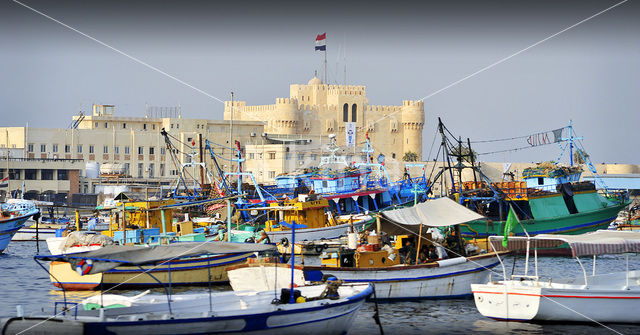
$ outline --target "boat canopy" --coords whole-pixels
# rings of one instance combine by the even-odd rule
[[[572,251],[573,257],[592,255],[632,253],[640,253],[640,233],[631,231],[620,231],[598,230],[599,231],[576,235],[563,235],[541,234],[529,238],[531,248],[553,248],[558,247],[564,244],[568,244]],[[490,236],[491,243],[497,251],[504,250],[510,250],[514,251],[523,250],[527,250],[527,237],[521,236],[509,236],[506,249],[502,245],[503,236]]]
[[[122,265],[143,265],[154,264],[165,261],[170,261],[183,258],[210,255],[233,254],[268,251],[277,249],[274,245],[262,244],[219,242],[182,242],[174,244],[155,246],[132,246],[110,245],[96,250],[77,253],[57,255],[38,255],[33,257],[37,260],[69,262],[74,269],[83,275],[99,273],[107,271]]]
[[[392,235],[397,234],[406,234],[408,230],[417,233],[421,224],[432,227],[441,227],[461,224],[485,218],[483,216],[467,208],[448,198],[444,197],[415,205],[410,207],[387,211],[382,212],[382,230]]]

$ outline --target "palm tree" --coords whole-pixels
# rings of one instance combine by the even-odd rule
[[[409,151],[405,153],[403,157],[403,161],[410,162],[414,162],[418,161],[418,157],[417,153],[410,151]]]

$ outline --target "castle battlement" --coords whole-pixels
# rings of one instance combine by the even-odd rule
[[[298,104],[298,102],[296,98],[277,98],[276,100],[276,104]]]

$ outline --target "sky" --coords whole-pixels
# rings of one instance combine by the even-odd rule
[[[343,84],[346,63],[348,84],[366,85],[369,102],[375,105],[399,105],[404,99],[425,99],[426,120],[423,135],[423,156],[432,158],[437,148],[431,149],[439,116],[453,134],[474,141],[516,137],[566,126],[571,120],[593,162],[640,164],[639,131],[640,29],[640,2],[629,1],[475,75],[469,76],[619,2],[606,0],[510,1],[450,1],[342,3],[338,1],[304,2],[235,1],[222,4],[202,1],[54,1],[26,0],[21,2],[193,86],[189,87],[30,10],[13,1],[0,1],[0,126],[68,127],[74,114],[90,111],[91,103],[116,104],[116,114],[124,116],[144,116],[146,106],[181,106],[183,117],[223,119],[223,105],[219,100],[229,100],[230,91],[250,105],[274,103],[276,97],[288,97],[290,83],[306,83],[317,70],[322,78],[323,53],[314,51],[315,34],[327,32],[328,83]],[[561,152],[556,144],[544,147],[479,156],[480,160],[522,162],[556,160]],[[527,146],[525,138],[511,141],[471,144],[480,153]]]

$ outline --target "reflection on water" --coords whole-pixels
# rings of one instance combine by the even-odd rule
[[[456,300],[428,300],[416,302],[379,303],[380,316],[386,334],[452,334],[463,333],[496,334],[603,334],[611,332],[601,326],[590,324],[538,324],[494,321],[479,314],[472,299],[460,299]],[[0,254],[0,282],[4,288],[0,292],[0,316],[15,316],[15,305],[22,305],[26,314],[41,312],[53,312],[53,301],[61,301],[63,297],[62,291],[53,288],[48,276],[34,261],[35,246],[33,242],[12,242],[4,254]],[[559,278],[569,275],[582,277],[580,268],[575,260],[568,258],[540,258],[539,275],[545,278]],[[349,334],[378,334],[379,330],[373,319],[374,303],[366,303],[355,319]],[[625,260],[623,255],[606,255],[597,258],[597,273],[625,270]],[[515,266],[512,257],[504,262],[507,275],[524,271],[524,260],[521,256],[516,259]],[[97,291],[67,291],[67,300],[74,302],[78,302],[87,297],[101,293]],[[632,325],[607,325],[617,331],[624,334],[640,333],[640,326]],[[177,287],[172,290],[175,295],[184,292],[208,292],[208,287]],[[629,256],[630,269],[640,269],[640,255]],[[131,296],[143,292],[143,290],[130,291],[112,290],[108,294],[120,294]],[[582,262],[587,270],[591,271],[592,259],[586,258]],[[498,266],[492,276],[496,281],[502,273],[502,269]],[[164,295],[163,288],[153,288],[150,294]],[[230,290],[229,286],[211,286],[214,291]],[[47,251],[46,244],[41,241],[40,248],[41,252]],[[305,257],[305,264],[312,260]],[[535,270],[530,266],[530,275]]]

